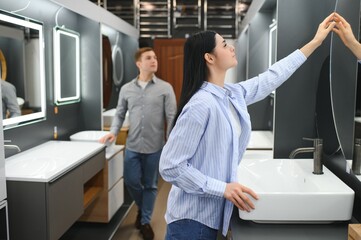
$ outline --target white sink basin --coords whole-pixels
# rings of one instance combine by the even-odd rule
[[[346,221],[351,219],[354,199],[354,191],[350,188],[328,169],[324,165],[323,170],[324,174],[320,175],[313,174],[313,159],[272,159],[271,155],[272,151],[246,151],[244,158],[238,168],[238,181],[242,184],[254,190],[259,195],[259,201],[254,201],[256,209],[249,213],[244,211],[239,211],[239,215],[241,219],[264,223],[327,223],[337,221]]]
[[[116,109],[115,108],[108,110],[104,112],[103,113],[103,126],[106,127],[110,127],[111,125],[116,112]],[[127,110],[126,114],[122,127],[129,127],[129,113]]]
[[[70,136],[70,140],[72,141],[91,142],[98,142],[100,138],[101,138],[110,132],[108,131],[103,131],[91,130],[88,130],[84,131],[78,132]],[[114,143],[108,143],[107,141],[106,145],[107,147],[111,146],[115,144],[115,141],[112,142]]]
[[[5,172],[7,180],[18,181],[48,182],[56,178],[64,172],[68,171],[104,148],[104,145],[99,143],[83,142],[57,141],[50,141],[32,148],[23,152],[21,152],[5,159]]]
[[[347,164],[346,166],[346,170],[349,174],[352,170],[352,160],[346,160]],[[361,175],[357,175],[355,173],[355,175],[361,182]]]
[[[273,148],[273,135],[272,131],[266,131],[256,130],[252,130],[251,133],[250,140],[247,147],[248,150],[272,150]]]

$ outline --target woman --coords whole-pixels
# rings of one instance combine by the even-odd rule
[[[308,44],[272,66],[269,70],[250,80],[234,84],[224,84],[226,70],[237,65],[236,55],[233,46],[228,45],[220,35],[211,31],[200,32],[187,39],[184,48],[184,76],[181,97],[175,125],[166,144],[163,149],[160,161],[160,173],[165,181],[172,183],[172,187],[169,195],[166,215],[167,229],[166,239],[216,239],[218,230],[222,230],[222,234],[226,236],[229,226],[233,205],[242,210],[249,211],[255,208],[252,199],[258,198],[255,192],[237,182],[236,175],[237,167],[244,153],[250,137],[251,129],[250,117],[247,111],[247,106],[264,98],[291,76],[323,41],[335,25],[332,14],[321,23],[315,36]]]
[[[333,30],[334,32],[338,34],[338,35],[345,45],[347,47],[348,47],[357,58],[359,60],[361,60],[361,45],[356,38],[353,33],[352,29],[350,25],[343,17],[336,13],[335,12],[334,19],[336,23],[337,23],[335,28]]]

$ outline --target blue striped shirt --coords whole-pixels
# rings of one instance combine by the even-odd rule
[[[224,88],[218,86],[211,83],[205,82],[200,89],[185,106],[175,125],[163,150],[161,156],[159,169],[161,175],[165,181],[173,183],[168,198],[168,203],[165,218],[167,223],[182,219],[192,219],[215,229],[222,229],[223,236],[227,233],[233,207],[232,203],[224,198],[226,183],[237,182],[236,175],[238,165],[245,151],[250,138],[251,128],[250,117],[247,110],[247,106],[266,97],[286,80],[305,62],[306,58],[299,49],[287,57],[277,62],[265,72],[249,80],[234,84],[225,84]],[[239,118],[242,134],[238,135],[234,129],[231,113],[229,108],[232,102]]]

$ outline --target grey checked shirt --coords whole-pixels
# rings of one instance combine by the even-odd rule
[[[136,78],[123,86],[120,91],[116,113],[111,126],[110,132],[117,136],[123,123],[127,110],[129,110],[129,118],[130,126],[126,144],[127,149],[141,153],[152,153],[156,152],[162,148],[165,142],[165,121],[166,119],[167,131],[167,135],[168,137],[176,112],[176,98],[172,86],[168,83],[154,76],[152,80],[148,83],[144,89],[139,85]]]

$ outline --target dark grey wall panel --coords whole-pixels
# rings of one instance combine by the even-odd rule
[[[272,22],[274,16],[273,11],[268,11],[266,12],[260,12],[256,14],[249,27],[249,57],[248,74],[248,78],[252,78],[265,71],[268,67],[269,37],[269,26]],[[252,130],[266,130],[271,128],[270,123],[272,116],[269,109],[273,107],[270,104],[270,100],[271,99],[267,98],[263,100],[248,106],[248,110],[251,118],[252,126]]]
[[[311,146],[312,142],[306,142],[301,138],[306,137],[316,137],[315,120],[315,110],[316,96],[318,81],[323,62],[329,56],[330,36],[324,42],[308,60],[293,74],[289,80],[276,90],[275,107],[274,151],[274,157],[279,158],[288,157],[291,151],[296,148],[306,146]],[[311,40],[316,32],[320,22],[334,10],[335,1],[320,1],[316,3],[312,0],[305,0],[301,1],[295,0],[278,0],[278,24],[277,59],[281,59],[302,46]]]
[[[352,156],[354,129],[354,121],[356,101],[356,90],[357,66],[356,57],[347,49],[338,36],[335,33],[332,37],[331,60],[331,88],[334,117],[338,138],[342,149],[346,159],[351,159]],[[360,2],[350,3],[349,1],[341,0],[343,1],[338,1],[337,12],[346,17],[348,21],[353,28],[355,35],[358,36],[359,22],[359,10]]]
[[[247,79],[247,70],[248,64],[247,62],[248,56],[249,32],[248,28],[241,33],[241,34],[237,40],[235,47],[236,54],[238,63],[237,68],[237,81],[243,81]]]

